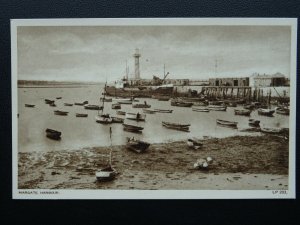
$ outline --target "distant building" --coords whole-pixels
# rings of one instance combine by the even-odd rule
[[[189,79],[166,79],[165,81],[164,79],[164,84],[173,84],[175,86],[185,86],[190,85],[189,83]]]
[[[261,87],[284,86],[289,86],[289,79],[287,79],[284,75],[280,73],[277,73],[272,75],[260,74],[254,74],[251,78],[251,86],[256,87]]]
[[[238,86],[245,87],[249,86],[249,77],[244,77],[240,78],[236,77],[234,78],[210,78],[209,81],[209,85],[212,86]]]
[[[189,85],[192,86],[208,86],[209,84],[209,80],[189,80]]]

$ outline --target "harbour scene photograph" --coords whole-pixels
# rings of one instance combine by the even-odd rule
[[[13,110],[13,120],[16,125],[15,136],[15,171],[16,188],[20,191],[36,189],[45,190],[177,190],[198,191],[221,190],[264,191],[278,190],[285,192],[290,189],[291,167],[295,132],[292,119],[295,112],[295,73],[292,26],[284,23],[277,25],[252,24],[248,25],[226,25],[195,23],[186,24],[150,22],[146,23],[122,23],[122,19],[109,25],[59,25],[15,25],[16,35],[12,42],[15,46],[14,64],[16,103]]]

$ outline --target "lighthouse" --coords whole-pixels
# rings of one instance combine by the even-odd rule
[[[140,52],[139,54],[139,49],[136,49],[134,54],[133,55],[133,56],[135,60],[135,79],[138,80],[140,79],[140,72],[139,63],[139,59],[141,56]]]

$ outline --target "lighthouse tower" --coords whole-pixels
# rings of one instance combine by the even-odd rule
[[[140,52],[139,54],[139,49],[136,49],[134,54],[133,55],[134,59],[135,57],[135,78],[136,80],[140,79],[140,74],[139,63],[139,59],[141,56]]]

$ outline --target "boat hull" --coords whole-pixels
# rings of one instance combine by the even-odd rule
[[[130,113],[126,113],[125,118],[127,119],[139,121],[145,121],[146,117],[146,116],[145,114],[141,114],[140,112],[140,114]]]

